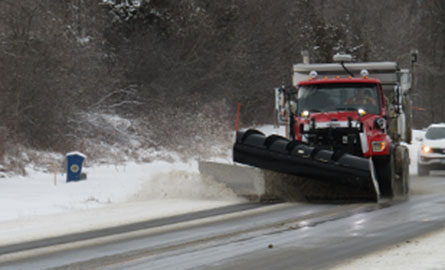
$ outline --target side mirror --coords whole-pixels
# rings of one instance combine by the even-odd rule
[[[421,137],[416,137],[416,140],[420,142],[424,141],[423,140],[423,138]]]
[[[298,108],[297,103],[298,102],[296,102],[292,100],[293,101],[289,101],[289,107],[290,111],[294,114],[296,113]]]

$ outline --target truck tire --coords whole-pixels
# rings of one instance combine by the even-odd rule
[[[396,174],[395,167],[395,159],[394,152],[392,148],[389,156],[374,157],[374,165],[375,167],[381,196],[386,197],[393,198],[395,194],[395,178]]]
[[[425,166],[424,165],[418,164],[418,176],[429,176],[429,169]]]

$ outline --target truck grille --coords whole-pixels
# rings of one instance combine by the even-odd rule
[[[358,131],[353,129],[345,128],[338,128],[336,129],[312,129],[309,131],[302,133],[305,134],[309,144],[315,146],[324,146],[329,149],[334,151],[341,150],[347,153],[360,156],[363,154],[361,148],[360,140]],[[350,139],[351,144],[347,143]]]

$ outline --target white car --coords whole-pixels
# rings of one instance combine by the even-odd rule
[[[445,123],[443,124],[431,124],[427,129],[423,138],[418,138],[421,142],[418,159],[418,176],[427,176],[431,170],[445,170]]]

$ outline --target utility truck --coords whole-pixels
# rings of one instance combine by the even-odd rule
[[[350,186],[358,190],[366,190],[370,195],[366,199],[378,200],[381,196],[390,198],[407,195],[409,190],[409,152],[407,146],[411,141],[411,99],[412,77],[410,69],[400,69],[396,62],[351,62],[352,56],[336,54],[333,63],[323,63],[313,64],[301,63],[293,65],[293,84],[289,87],[282,87],[275,89],[275,97],[277,121],[287,127],[285,136],[276,135],[266,136],[260,131],[252,129],[238,132],[233,149],[233,160],[238,163],[324,182],[334,185]]]

